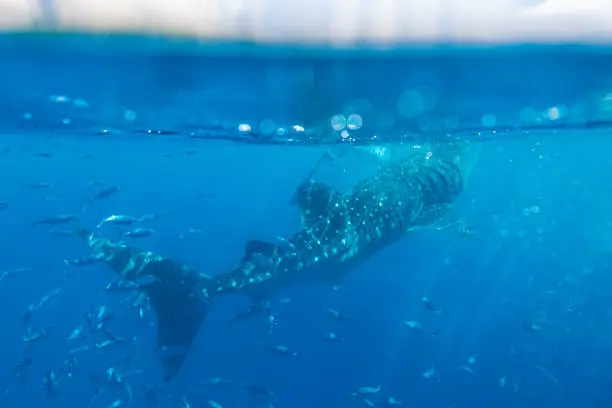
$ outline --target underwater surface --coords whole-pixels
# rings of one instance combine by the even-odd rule
[[[453,45],[378,52],[264,48],[244,44],[203,47],[151,39],[65,36],[7,35],[0,37],[0,330],[1,407],[316,407],[389,406],[422,407],[612,407],[612,279],[612,206],[610,121],[612,117],[612,54],[605,48],[563,46],[461,47]]]

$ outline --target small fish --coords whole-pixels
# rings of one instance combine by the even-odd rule
[[[55,390],[57,383],[57,377],[54,371],[50,369],[46,371],[46,372],[44,380],[44,390],[45,396],[52,396],[55,394]]]
[[[124,234],[121,235],[133,238],[141,238],[150,236],[156,233],[157,232],[153,229],[147,228],[136,228],[136,229],[122,233]]]
[[[297,356],[299,352],[292,351],[286,347],[278,345],[271,348],[271,351],[276,354],[286,356]]]
[[[52,229],[48,232],[52,235],[58,237],[70,237],[75,236],[75,231],[67,229]]]
[[[41,341],[49,335],[49,330],[45,328],[43,328],[33,333],[29,327],[25,334],[23,339],[27,346],[33,343]]]
[[[213,400],[209,400],[207,403],[208,406],[212,408],[224,408],[221,405]]]
[[[156,350],[156,353],[165,357],[169,357],[180,356],[184,355],[188,353],[188,349],[184,347],[178,346],[162,346]]]
[[[51,158],[54,156],[50,153],[46,152],[40,152],[33,154],[37,157],[46,158]]]
[[[267,320],[269,328],[268,336],[269,334],[269,337],[272,333],[274,328],[278,325],[278,321],[274,315],[268,311],[268,315]]]
[[[138,221],[141,223],[143,223],[156,220],[164,216],[166,214],[158,213],[151,213],[149,214],[145,214],[144,216],[140,217]]]
[[[338,336],[336,333],[332,332],[324,332],[323,335],[326,340],[334,342],[340,342],[344,341],[344,338]]]
[[[148,298],[146,294],[144,293],[137,293],[137,297],[132,306],[135,307],[141,307],[146,304],[146,303],[148,300]]]
[[[412,329],[419,331],[424,331],[423,327],[416,321],[404,321],[403,324],[409,328]]]
[[[35,305],[31,304],[29,305],[28,305],[22,316],[23,323],[26,328],[28,331],[31,325],[31,318],[36,309]]]
[[[99,343],[95,343],[94,346],[97,349],[104,349],[114,345],[118,345],[123,343],[110,339],[107,340],[105,340]]]
[[[536,366],[536,369],[541,372],[550,380],[556,385],[559,385],[559,380],[547,369],[541,366]]]
[[[246,320],[255,316],[267,310],[269,306],[268,302],[263,301],[261,302],[257,302],[253,303],[241,311],[237,313],[234,317],[229,320],[229,324],[232,324],[238,321]]]
[[[91,254],[85,257],[73,259],[68,259],[64,260],[65,265],[82,266],[86,266],[95,264],[102,261],[104,257],[100,254]]]
[[[120,292],[131,291],[139,289],[139,286],[135,283],[131,281],[120,280],[111,283],[106,286],[104,290],[108,292]]]
[[[435,369],[432,365],[432,368],[422,374],[422,377],[426,379],[429,379],[433,377],[435,373]]]
[[[39,220],[33,222],[32,225],[34,227],[38,225],[58,225],[65,224],[69,223],[73,221],[78,217],[74,214],[61,214],[61,215],[46,217]]]
[[[97,322],[106,322],[114,318],[114,312],[108,310],[107,306],[102,306],[95,311],[94,312],[94,318],[95,318]]]
[[[41,308],[51,300],[56,297],[61,293],[61,288],[56,288],[41,298],[41,299],[35,307],[34,310],[37,310]]]
[[[219,385],[224,384],[232,384],[234,383],[230,380],[223,379],[219,377],[212,377],[207,379],[206,379],[201,382],[203,384]]]
[[[375,394],[379,393],[382,387],[381,383],[379,385],[375,387],[367,386],[358,388],[357,393],[361,395],[364,395]]]
[[[356,398],[365,405],[369,407],[375,407],[378,405],[365,396],[358,393],[350,393],[347,395],[349,395]]]
[[[86,321],[90,332],[94,332],[101,331],[106,323],[114,319],[115,313],[107,310],[109,309],[105,306],[101,306],[100,308],[92,310],[88,312],[84,315]]]
[[[77,363],[75,358],[73,355],[70,356],[63,363],[62,372],[69,378],[73,376],[75,368]]]
[[[25,375],[25,372],[33,365],[34,361],[33,359],[28,357],[23,359],[18,363],[15,365],[12,371],[12,375],[16,378],[19,379],[23,379]]]
[[[48,189],[53,187],[53,184],[46,182],[32,182],[27,184],[27,187],[34,189]]]
[[[460,366],[459,369],[468,373],[473,374],[474,372],[474,371],[471,367],[467,366]]]
[[[130,225],[134,223],[138,222],[138,218],[132,216],[126,215],[112,215],[102,220],[97,227],[99,228],[106,224],[124,226]]]
[[[527,323],[523,324],[523,329],[526,331],[533,333],[537,333],[542,331],[543,329],[541,326],[535,323]]]
[[[76,354],[82,352],[91,350],[93,348],[90,346],[83,346],[73,349],[69,350],[69,354],[71,355]]]
[[[275,398],[275,394],[273,392],[262,386],[251,384],[245,384],[245,388],[248,393],[252,395],[260,397]]]
[[[112,197],[119,191],[119,187],[117,186],[112,186],[101,190],[97,193],[94,195],[93,200],[95,201],[108,199]]]
[[[183,238],[187,235],[195,235],[204,234],[204,231],[200,229],[196,229],[190,228],[180,233],[180,239],[185,239]]]
[[[331,309],[327,309],[327,313],[334,319],[338,321],[348,321],[348,319],[346,315],[345,315],[341,312],[337,310],[333,309],[329,308]]]
[[[68,340],[71,340],[82,339],[86,336],[84,336],[84,331],[83,326],[79,326],[73,330],[68,338]]]
[[[18,267],[18,268],[6,270],[0,273],[0,282],[4,280],[5,278],[19,274],[23,273],[22,272],[28,271],[31,269],[24,267]]]
[[[0,211],[3,211],[8,209],[9,208],[9,204],[5,202],[1,201],[0,202]]]
[[[403,406],[403,403],[400,401],[392,397],[389,397],[385,400],[383,400],[381,405],[387,405],[389,406],[394,405],[398,405]]]
[[[161,281],[158,277],[151,275],[145,275],[140,277],[135,281],[131,281],[121,280],[113,282],[109,284],[105,287],[105,291],[110,292],[121,292],[137,290],[145,288],[154,284]]]
[[[81,207],[81,212],[85,212],[89,206],[94,204],[99,201],[109,199],[117,193],[119,189],[117,186],[110,186],[112,187],[105,188],[99,191]],[[90,185],[92,185],[91,183],[90,181]]]
[[[429,310],[435,313],[439,313],[442,311],[436,307],[427,297],[422,297],[421,302],[422,300],[423,305]]]
[[[117,399],[107,406],[107,408],[118,408],[126,404],[121,399]]]

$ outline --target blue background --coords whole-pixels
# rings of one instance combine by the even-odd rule
[[[461,134],[484,144],[465,191],[451,211],[475,229],[475,238],[462,237],[453,229],[415,231],[360,266],[336,289],[322,285],[295,285],[270,299],[279,323],[270,336],[264,315],[229,326],[226,321],[249,304],[239,296],[220,299],[211,310],[180,374],[158,391],[163,407],[179,407],[184,396],[195,408],[212,399],[227,407],[249,406],[251,402],[241,383],[257,383],[277,393],[277,407],[350,407],[361,403],[346,394],[362,386],[383,385],[379,397],[394,397],[410,407],[541,407],[611,407],[612,364],[610,253],[612,249],[607,129],[587,129],[585,122],[606,118],[600,102],[606,93],[611,57],[604,53],[569,50],[477,51],[382,56],[285,54],[251,56],[154,54],[150,55],[93,51],[77,54],[29,40],[3,37],[4,56],[0,71],[0,101],[3,132],[0,137],[0,199],[10,206],[0,213],[0,271],[23,266],[30,270],[0,281],[2,406],[87,406],[95,389],[90,377],[131,357],[130,369],[142,369],[142,374],[126,378],[135,391],[133,407],[147,406],[142,390],[145,384],[158,384],[161,376],[155,352],[154,316],[150,310],[143,324],[121,294],[108,294],[101,288],[117,278],[106,266],[66,267],[62,260],[86,255],[85,245],[77,239],[52,237],[45,226],[31,227],[33,220],[61,213],[79,213],[83,204],[102,187],[89,185],[93,179],[121,187],[116,196],[89,206],[75,224],[92,228],[106,215],[162,213],[166,216],[149,224],[158,234],[133,241],[134,245],[179,259],[204,273],[215,274],[238,263],[247,239],[273,240],[299,228],[299,212],[288,203],[298,183],[316,166],[315,178],[343,189],[373,172],[382,163],[372,155],[346,144],[338,147],[327,129],[321,146],[249,145],[226,129],[271,118],[283,126],[328,127],[331,114],[351,112],[346,103],[358,97],[370,101],[372,118],[379,111],[393,112],[397,119],[392,128],[378,129],[364,112],[364,128],[356,135],[366,137],[379,130],[390,135],[409,133],[424,141],[437,132],[396,114],[397,97],[407,88],[424,85],[436,91],[438,104],[424,116],[433,124],[452,114],[463,128],[477,128]],[[106,304],[119,315],[108,327],[117,335],[137,337],[132,344],[78,354],[75,375],[59,383],[56,397],[44,397],[42,382],[46,369],[59,370],[69,351],[83,344],[66,340],[89,308]],[[51,327],[49,337],[26,352],[36,360],[23,384],[11,374],[23,347],[22,314],[26,307],[59,286],[62,294],[33,315],[33,328]],[[546,125],[549,129],[517,130],[481,128],[480,117],[493,112],[504,126],[520,126],[519,113],[526,105],[540,111],[559,104],[571,111],[570,120]],[[208,141],[188,137],[193,126],[227,133],[227,141]],[[122,394],[110,388],[93,406],[105,407]],[[299,353],[296,357],[276,356],[268,349],[282,344]],[[323,152],[345,153],[337,163],[317,163]],[[147,136],[133,130],[164,128],[180,134]],[[236,382],[229,386],[202,385],[203,380],[216,376]],[[325,312],[329,307],[342,311],[350,320],[337,323]],[[56,100],[59,94],[87,101],[87,108]],[[325,331],[338,332],[346,341],[334,343],[322,338]],[[410,331],[402,321],[417,320],[427,332]],[[540,333],[527,332],[522,326],[538,321],[544,327]],[[420,300],[426,295],[442,312],[433,314]],[[31,189],[31,182],[50,182],[50,189]],[[116,228],[103,227],[104,235],[119,239]],[[123,119],[126,108],[138,114],[132,123]],[[179,237],[187,228],[198,228],[204,233]],[[473,374],[461,369],[474,355]],[[93,133],[108,128],[115,132],[99,137]],[[434,366],[433,378],[422,376]],[[388,149],[401,149],[396,140]],[[299,73],[307,72],[304,86]],[[525,211],[537,205],[539,213]]]

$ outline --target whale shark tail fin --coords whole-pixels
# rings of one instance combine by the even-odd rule
[[[194,272],[186,271],[183,265],[171,259],[164,259],[151,265],[152,270],[148,268],[147,272],[161,279],[158,282],[143,289],[148,296],[157,317],[157,348],[164,375],[164,380],[168,381],[178,373],[191,349],[192,344],[207,313],[209,303],[207,299],[199,293],[199,275]]]
[[[136,283],[138,288],[147,295],[157,318],[157,350],[162,367],[165,381],[169,380],[177,374],[184,362],[208,310],[209,301],[203,291],[210,279],[177,261],[108,240],[98,236],[85,229],[76,229],[75,234],[86,241],[91,250],[100,255],[104,262],[124,279]]]

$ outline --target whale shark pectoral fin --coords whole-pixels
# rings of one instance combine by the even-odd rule
[[[304,226],[308,226],[326,216],[329,212],[332,206],[341,199],[342,194],[324,183],[311,180],[304,180],[298,187],[290,203],[299,206],[302,212],[302,218]]]
[[[425,211],[423,211],[415,223],[408,231],[412,231],[425,228],[431,228],[438,231],[449,229],[453,229],[463,237],[472,237],[476,235],[476,233],[465,219],[459,218],[450,205],[445,204],[433,207]]]
[[[429,227],[436,228],[440,225],[447,224],[452,221],[455,217],[450,209],[450,205],[446,204],[439,205],[433,206],[423,210],[415,221],[415,225],[412,227]]]
[[[244,254],[242,260],[243,263],[249,262],[255,260],[257,256],[265,257],[269,258],[272,257],[279,247],[275,244],[264,241],[258,240],[248,240],[245,246]]]
[[[170,259],[163,259],[147,266],[146,272],[160,279],[142,290],[148,295],[157,318],[157,349],[161,351],[159,356],[164,374],[165,381],[170,380],[181,368],[208,310],[208,302],[204,297],[200,296],[198,283],[202,280],[197,273],[186,268],[181,264]],[[181,352],[167,353],[163,350],[180,350]]]

